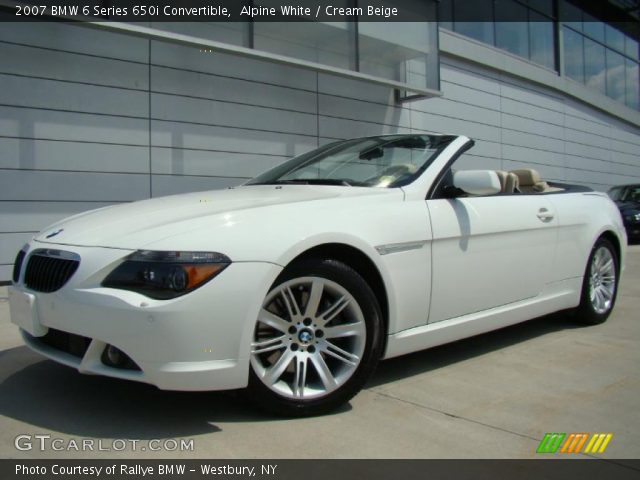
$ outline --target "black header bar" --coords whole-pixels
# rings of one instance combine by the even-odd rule
[[[382,479],[423,480],[484,480],[507,479],[530,480],[564,480],[581,479],[636,480],[640,475],[640,460],[557,459],[546,460],[283,460],[186,460],[172,459],[154,460],[28,460],[6,459],[0,460],[0,476],[3,480],[28,479],[99,479],[103,480],[130,479],[182,479],[186,480],[255,478],[263,480],[295,479],[300,480],[353,480],[358,479],[375,480]]]
[[[0,9],[10,14],[1,16],[0,21],[52,21],[55,17],[80,21],[89,20],[128,22],[278,22],[303,21],[342,22],[346,21],[377,22],[415,22],[436,21],[438,6],[444,11],[454,10],[464,12],[465,21],[478,22],[493,21],[493,8],[489,5],[500,0],[24,0],[18,1],[0,0]],[[624,7],[612,0],[558,0],[563,21],[575,21],[583,9],[592,12],[600,21],[615,22],[638,22],[638,7]],[[536,2],[544,2],[548,9],[549,0],[514,0],[536,9]],[[566,2],[576,5],[577,9],[563,8]],[[636,6],[639,0],[626,0]],[[508,16],[500,21],[510,21]]]

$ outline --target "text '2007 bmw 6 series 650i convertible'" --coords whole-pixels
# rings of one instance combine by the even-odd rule
[[[11,315],[29,348],[79,371],[144,382],[169,390],[245,389],[256,404],[272,412],[295,416],[319,414],[345,403],[362,388],[380,359],[395,357],[559,311],[570,311],[576,321],[593,324],[605,321],[613,309],[626,246],[625,230],[618,209],[606,195],[584,187],[543,181],[532,168],[512,171],[481,170],[478,158],[464,155],[474,142],[465,136],[412,134],[361,138],[331,143],[286,162],[239,187],[157,198],[85,212],[50,226],[34,237],[18,254],[9,291]]]

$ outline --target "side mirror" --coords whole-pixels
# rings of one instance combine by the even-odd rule
[[[498,176],[495,171],[487,170],[465,170],[457,171],[453,174],[453,185],[463,191],[471,195],[491,195],[501,192],[501,186]]]

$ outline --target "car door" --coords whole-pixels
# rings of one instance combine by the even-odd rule
[[[557,238],[558,220],[551,202],[539,193],[525,194],[516,193],[473,197],[439,198],[438,194],[426,201],[431,220],[433,234],[432,253],[432,287],[429,323],[450,319],[535,297],[542,292],[550,277],[549,273],[553,267]]]

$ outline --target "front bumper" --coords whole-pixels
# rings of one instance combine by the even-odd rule
[[[56,361],[77,369],[82,373],[103,375],[149,383],[166,390],[217,390],[241,388],[247,386],[251,337],[260,306],[273,281],[281,271],[281,267],[269,263],[257,262],[233,263],[214,279],[189,294],[170,300],[155,300],[133,292],[101,287],[100,282],[131,251],[105,248],[58,245],[57,248],[76,253],[81,257],[80,266],[68,283],[55,293],[30,292],[21,281],[9,288],[12,321],[20,327],[26,344],[32,349]],[[43,341],[50,329],[85,338],[86,347],[69,352]],[[139,369],[129,369],[110,366],[104,362],[104,351],[109,344],[127,354]],[[30,250],[49,245],[33,243]],[[28,263],[28,254],[22,268]],[[33,304],[25,308],[25,302]]]

